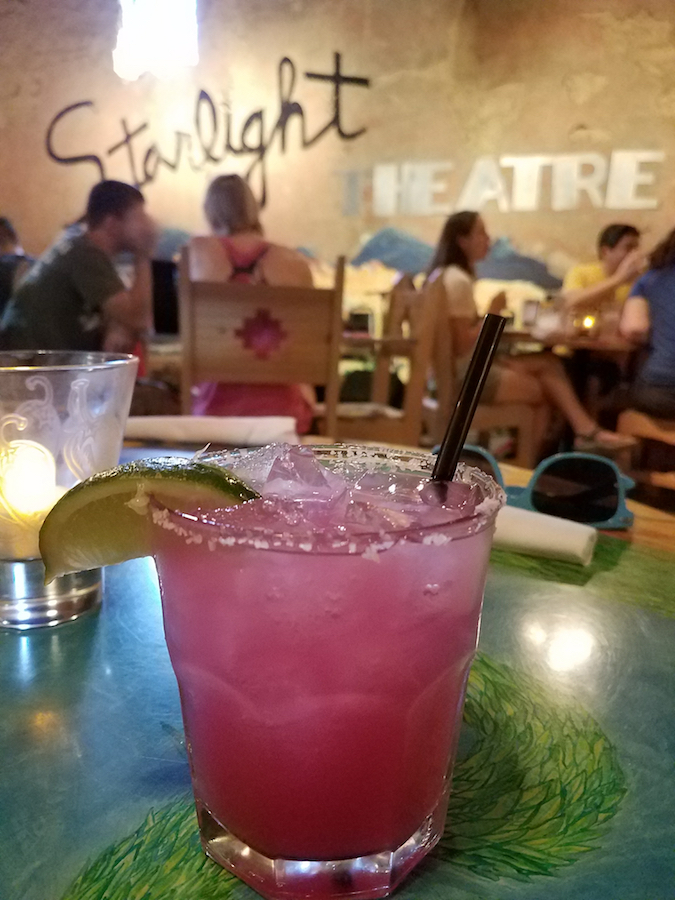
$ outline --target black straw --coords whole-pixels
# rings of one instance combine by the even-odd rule
[[[501,315],[487,314],[477,340],[459,395],[456,405],[438,454],[432,475],[432,481],[441,482],[452,480],[462,450],[483,389],[506,321]]]

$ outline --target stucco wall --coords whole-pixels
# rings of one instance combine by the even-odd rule
[[[200,67],[165,83],[147,75],[127,85],[113,73],[111,58],[118,16],[115,0],[0,0],[0,212],[16,221],[28,250],[39,252],[61,224],[80,214],[87,191],[101,173],[131,181],[130,145],[138,179],[143,180],[143,161],[155,179],[143,186],[152,211],[166,225],[203,230],[200,203],[206,184],[218,172],[247,170],[257,153],[222,153],[229,108],[232,147],[240,149],[242,125],[252,113],[247,143],[257,147],[263,109],[267,203],[264,218],[270,236],[330,257],[340,252],[355,253],[362,236],[390,223],[433,243],[445,217],[439,210],[455,208],[479,158],[500,177],[502,195],[483,206],[492,233],[509,235],[523,249],[576,258],[591,255],[597,230],[611,220],[629,220],[647,229],[650,242],[670,226],[675,188],[671,162],[675,148],[675,5],[669,0],[365,0],[200,0]],[[310,140],[334,118],[334,84],[304,75],[333,73],[337,51],[344,75],[370,79],[370,86],[346,84],[340,88],[340,126],[346,134],[366,129],[353,139],[339,137],[334,124],[313,144]],[[504,166],[504,157],[542,156],[539,189],[530,188],[523,210],[525,180],[536,176],[532,161],[520,164],[520,201],[514,193],[514,162]],[[297,106],[286,127],[286,152],[281,149],[280,92],[304,110],[306,144],[303,149]],[[90,102],[62,116],[52,131],[52,152],[60,157],[95,156],[100,159],[62,165],[49,156],[44,139],[55,116],[69,105]],[[633,163],[633,185],[625,188],[625,161],[612,173],[617,150],[653,153]],[[569,187],[575,165],[582,177],[596,168],[592,194]],[[607,209],[607,178],[614,179],[613,200],[630,195],[633,209]],[[109,153],[124,137],[122,119],[130,132],[148,123],[129,143]],[[294,87],[288,62],[279,87],[279,63],[286,56],[296,65]],[[180,139],[182,155],[176,172],[157,160],[174,158]],[[200,102],[201,141],[196,133],[196,103],[201,89],[209,95]],[[565,195],[552,210],[552,178]],[[190,135],[194,166],[188,160],[188,138],[176,138],[176,130]],[[251,177],[259,192],[262,166],[258,162]],[[588,154],[592,163],[581,166],[579,154]]]

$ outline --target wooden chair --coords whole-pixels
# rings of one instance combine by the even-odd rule
[[[195,240],[182,250],[179,275],[179,307],[182,348],[182,412],[189,415],[191,409],[191,393],[194,385],[202,381],[279,384],[303,383],[326,387],[325,434],[335,436],[339,386],[338,366],[342,331],[342,297],[344,274],[344,258],[338,260],[335,285],[332,290],[232,283],[213,280],[213,267],[203,242]]]
[[[434,444],[442,440],[454,407],[459,389],[453,343],[452,322],[447,313],[447,300],[442,280],[442,269],[434,272],[427,283],[426,290],[435,294],[437,315],[433,353],[433,368],[436,384],[437,400],[430,429]],[[513,464],[532,469],[537,461],[537,449],[535,443],[536,412],[534,407],[524,404],[494,404],[480,403],[477,409],[472,424],[472,431],[485,432],[498,428],[508,428],[517,430],[517,448]]]
[[[415,290],[402,281],[390,294],[389,307],[385,317],[382,339],[343,338],[343,349],[374,353],[375,360],[370,403],[340,403],[338,407],[337,435],[339,440],[359,440],[378,441],[417,446],[421,437],[424,396],[433,340],[433,332],[436,315],[435,298],[427,292]],[[402,410],[388,404],[392,368],[396,360],[402,358],[408,359],[409,369]]]
[[[617,426],[617,433],[639,439],[649,439],[675,447],[675,420],[662,419],[636,410],[628,409],[619,415]],[[639,470],[633,467],[630,450],[621,456],[620,465],[637,481],[668,489],[675,490],[675,471],[665,472]]]

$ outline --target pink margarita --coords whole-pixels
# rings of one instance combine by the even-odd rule
[[[209,458],[232,469],[262,494],[262,499],[223,510],[154,510],[154,531],[167,643],[179,686],[202,841],[207,853],[267,897],[385,896],[437,841],[444,828],[452,764],[461,720],[465,685],[476,644],[494,517],[502,499],[493,481],[475,470],[462,471],[442,504],[428,482],[429,459],[419,455],[340,447],[316,451],[282,446]]]

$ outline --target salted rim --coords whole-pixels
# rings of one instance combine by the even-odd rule
[[[383,529],[340,538],[325,539],[326,532],[316,531],[317,536],[289,534],[271,529],[245,529],[235,524],[229,526],[209,519],[207,514],[195,515],[167,508],[152,499],[150,509],[153,524],[185,538],[187,544],[205,544],[214,551],[217,547],[246,546],[261,550],[321,554],[340,554],[373,556],[405,540],[439,545],[469,537],[491,526],[497,513],[505,501],[505,494],[493,478],[477,468],[460,463],[453,481],[480,486],[484,498],[471,514],[442,524]],[[424,475],[431,472],[435,459],[431,454],[423,454],[416,451],[395,450],[348,445],[316,445],[308,448],[316,455],[337,463],[372,462],[371,471],[391,471],[394,462],[398,471]],[[259,448],[203,454],[199,459],[204,462],[240,460],[250,453],[260,452]]]

